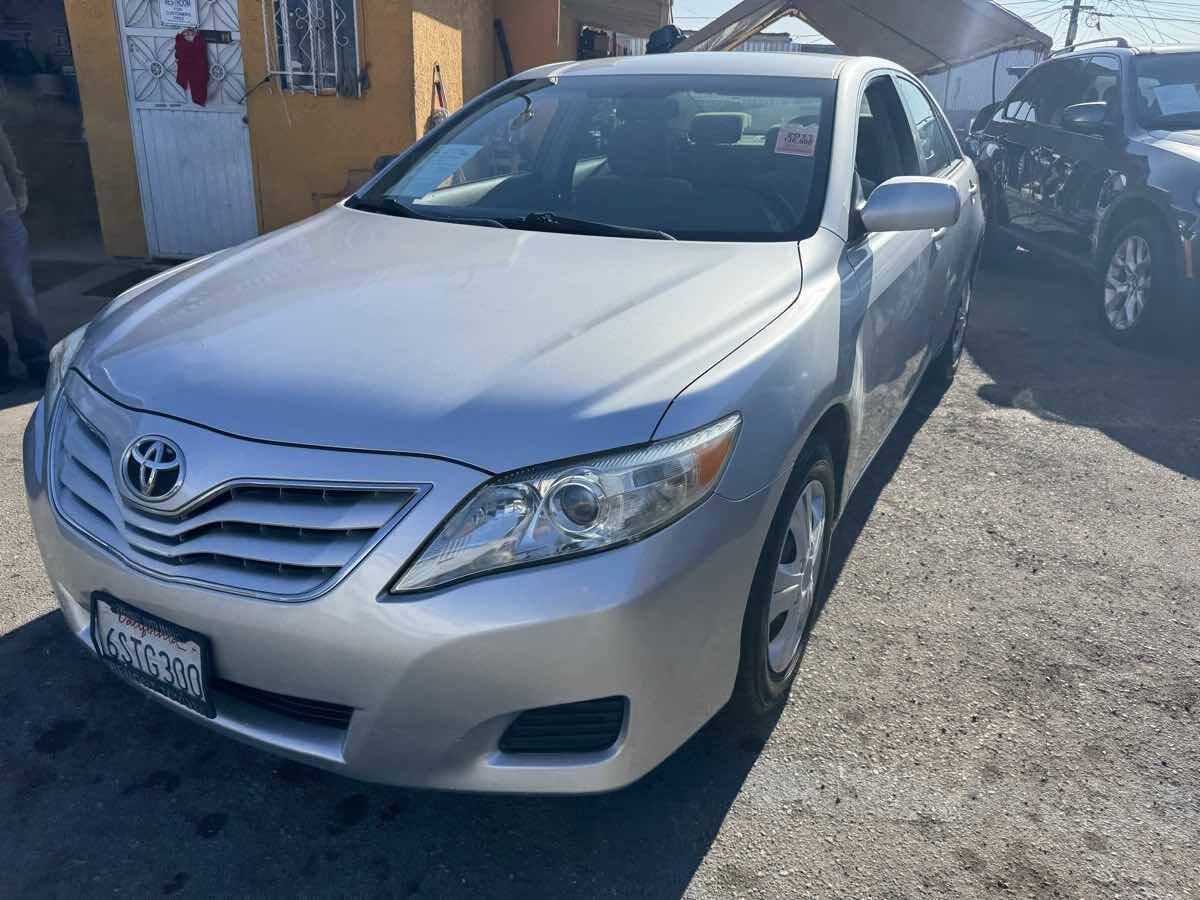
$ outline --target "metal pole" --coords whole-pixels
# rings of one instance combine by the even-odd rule
[[[1072,5],[1070,9],[1070,19],[1065,44],[1066,47],[1073,47],[1077,33],[1079,14],[1080,16],[1082,0],[1072,0]]]

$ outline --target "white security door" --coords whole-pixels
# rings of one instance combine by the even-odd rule
[[[244,94],[245,88],[237,0],[197,0],[199,28],[230,33],[231,43],[209,43],[207,47],[210,73],[207,104],[199,107],[176,81],[175,38],[181,28],[161,23],[161,0],[116,0],[141,196],[150,252],[155,257],[190,258],[240,243],[257,235],[257,218]]]

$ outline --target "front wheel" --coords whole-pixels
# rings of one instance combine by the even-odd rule
[[[833,460],[827,444],[816,439],[803,450],[785,489],[762,550],[743,623],[741,655],[733,703],[736,710],[763,717],[784,705],[802,658],[810,630],[826,586],[831,531],[836,501]]]
[[[1102,269],[1103,280],[1099,310],[1101,327],[1109,338],[1119,344],[1134,344],[1149,333],[1153,325],[1160,317],[1171,293],[1172,273],[1167,240],[1161,228],[1149,219],[1139,219],[1130,223],[1119,232],[1110,244]]]

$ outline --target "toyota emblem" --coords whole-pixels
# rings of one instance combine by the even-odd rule
[[[172,441],[163,436],[142,436],[131,443],[125,454],[122,468],[125,485],[136,498],[145,502],[161,502],[175,493],[183,481],[183,456],[178,446]]]

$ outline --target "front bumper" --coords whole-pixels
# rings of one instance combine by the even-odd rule
[[[645,775],[703,725],[729,698],[736,675],[742,618],[755,566],[781,484],[737,503],[716,495],[674,525],[635,544],[593,556],[486,577],[399,602],[381,593],[407,558],[482,475],[444,462],[404,457],[388,458],[410,481],[432,483],[432,489],[350,574],[322,596],[304,603],[273,602],[165,580],[132,568],[57,516],[47,492],[46,433],[40,404],[24,433],[25,480],[35,532],[55,592],[70,630],[91,650],[89,612],[91,591],[102,591],[211,638],[216,677],[253,688],[353,707],[348,728],[303,722],[230,696],[216,695],[217,718],[209,720],[163,698],[155,698],[195,721],[278,754],[368,781],[443,789],[543,793],[588,793],[617,789]],[[522,710],[612,696],[627,697],[626,719],[617,744],[602,752],[578,754],[505,754],[497,746],[505,729]],[[169,431],[169,419],[148,423]]]

